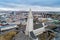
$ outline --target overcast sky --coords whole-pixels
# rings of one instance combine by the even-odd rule
[[[0,9],[1,7],[6,8],[4,7],[9,8],[23,8],[21,7],[27,8],[31,6],[37,6],[40,7],[38,6],[43,7],[51,7],[55,8],[53,7],[60,8],[60,0],[0,0]]]
[[[0,7],[11,7],[12,6],[13,7],[13,5],[11,5],[11,4],[19,4],[22,5],[23,4],[24,5],[50,6],[50,7],[60,7],[60,0],[0,0]],[[11,3],[11,4],[10,3]]]

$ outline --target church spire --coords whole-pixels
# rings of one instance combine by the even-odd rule
[[[26,28],[25,34],[28,35],[29,35],[29,32],[33,30],[33,17],[31,9],[30,8],[29,12],[27,21]]]
[[[32,12],[30,7],[29,11],[28,18],[33,18]]]

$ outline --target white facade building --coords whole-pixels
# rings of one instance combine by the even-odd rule
[[[25,35],[29,35],[29,34],[33,29],[33,16],[31,10],[30,8],[30,10],[28,16],[26,28]]]

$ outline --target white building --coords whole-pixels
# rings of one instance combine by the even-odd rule
[[[30,31],[34,30],[33,29],[33,16],[31,10],[31,8],[28,15],[28,16],[26,28],[25,35],[29,35]]]

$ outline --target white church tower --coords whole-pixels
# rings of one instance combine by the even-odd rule
[[[27,22],[25,33],[25,35],[29,35],[29,34],[33,29],[33,17],[31,9],[29,11]]]

